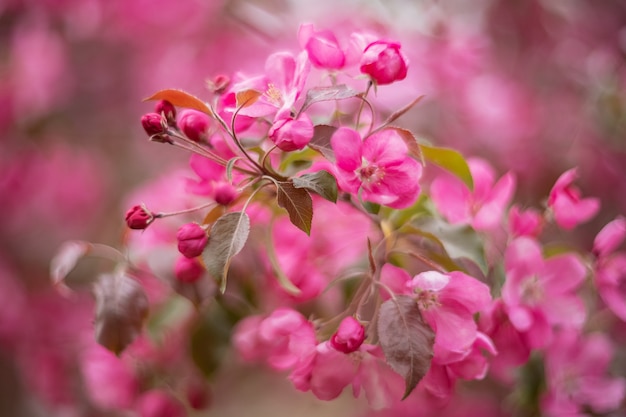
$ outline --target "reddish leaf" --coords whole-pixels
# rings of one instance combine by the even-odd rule
[[[335,100],[340,100],[358,96],[360,93],[344,84],[326,87],[320,87],[312,88],[307,91],[306,98],[301,110],[300,113],[304,112],[309,106],[317,102]]]
[[[144,321],[148,314],[149,303],[142,286],[135,280],[124,273],[102,274],[94,286],[94,294],[96,299],[95,332],[97,342],[109,350],[118,355],[136,338],[141,331]]]
[[[202,255],[203,261],[208,271],[217,281],[220,285],[220,289],[222,293],[225,291],[228,271],[232,258],[241,251],[247,241],[250,229],[250,223],[249,218],[245,212],[232,212],[221,216],[215,223],[211,229],[209,242],[206,247]]]
[[[387,362],[393,370],[405,378],[405,391],[403,399],[409,395],[428,371],[433,355],[433,348],[435,335],[431,328],[424,322],[417,304],[410,296],[396,296],[396,298],[387,300],[381,305],[377,327],[380,345],[385,355]]]
[[[313,137],[307,146],[322,154],[325,158],[331,162],[335,163],[335,155],[330,143],[330,140],[332,136],[338,128],[334,126],[324,125],[316,125],[314,128],[314,133]]]
[[[295,188],[303,188],[312,191],[316,193],[325,199],[334,203],[337,199],[338,191],[336,178],[326,171],[322,170],[314,173],[310,173],[297,177],[292,178],[293,184]]]
[[[166,89],[164,90],[160,90],[144,100],[144,101],[157,100],[167,100],[175,106],[184,108],[195,109],[211,116],[212,116],[212,112],[208,105],[204,101],[197,97],[184,91],[176,89]]]
[[[257,90],[250,89],[242,91],[236,93],[236,101],[237,107],[247,107],[255,103],[262,94],[263,93]]]
[[[406,129],[394,127],[389,128],[396,131],[405,143],[407,146],[409,155],[421,161],[422,157],[419,145],[415,137],[412,132]]]
[[[277,187],[277,200],[279,206],[287,210],[290,220],[294,225],[308,234],[310,234],[313,213],[312,200],[308,192],[303,188],[295,188],[292,182],[281,181],[276,183]]]

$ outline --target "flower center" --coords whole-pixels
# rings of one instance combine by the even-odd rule
[[[375,164],[370,164],[365,160],[363,160],[363,165],[358,171],[358,175],[361,182],[369,184],[376,184],[380,182],[384,178],[385,174],[384,169],[380,168]]]
[[[427,310],[431,308],[440,306],[441,305],[439,301],[436,293],[432,291],[417,289],[415,289],[416,296],[415,300],[419,306],[420,310]]]
[[[537,276],[533,276],[521,283],[521,289],[522,299],[527,303],[531,305],[537,304],[544,296],[544,292],[542,287],[539,281]]]

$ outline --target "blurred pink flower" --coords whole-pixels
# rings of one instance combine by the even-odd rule
[[[600,208],[600,201],[596,198],[581,198],[581,191],[572,184],[578,176],[577,169],[573,168],[560,175],[549,194],[548,205],[551,209],[554,215],[556,223],[561,227],[565,229],[571,229],[580,223],[585,222],[595,216]]]
[[[329,30],[315,30],[314,24],[302,24],[299,29],[298,34],[298,40],[301,47],[308,53],[308,58],[315,67],[332,70],[340,69],[344,66],[345,60],[345,55],[338,42],[333,32]]]
[[[602,299],[606,304],[610,310],[622,320],[626,321],[626,252],[615,252],[623,241],[626,236],[626,219],[620,216],[607,224],[602,229],[597,235],[594,241],[593,248],[593,252],[596,256],[595,268],[595,284]]]

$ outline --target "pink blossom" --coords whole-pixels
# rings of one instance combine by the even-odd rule
[[[355,130],[341,126],[333,135],[331,139],[331,144],[336,156],[337,178],[339,186],[345,191],[355,194],[360,193],[364,200],[400,209],[408,207],[415,202],[420,191],[419,179],[422,173],[422,166],[407,154],[408,148],[395,129],[386,129],[376,133],[363,140]]]
[[[556,334],[553,341],[546,351],[545,356],[545,371],[547,386],[547,392],[541,402],[543,412],[550,416],[578,416],[587,415],[585,410],[588,406],[594,413],[605,414],[619,407],[626,393],[626,380],[622,378],[613,378],[606,374],[613,355],[613,348],[605,335],[598,333],[583,335],[574,330],[562,330]]]
[[[626,236],[626,220],[620,216],[603,227],[594,240],[593,248],[593,252],[596,256],[595,269],[595,284],[602,299],[611,311],[621,319],[626,321],[626,252],[614,252],[624,240]]]
[[[379,40],[369,44],[365,49],[360,64],[360,71],[368,75],[379,85],[389,84],[406,78],[408,67],[408,59],[401,50],[401,44],[394,42],[390,42]]]
[[[550,325],[560,325],[579,328],[583,324],[586,315],[583,301],[575,294],[575,290],[582,284],[586,274],[585,267],[575,255],[569,254],[558,255],[544,260],[538,242],[525,236],[514,240],[506,250],[505,259],[506,280],[502,290],[502,298],[507,308],[508,316],[518,331],[528,332],[532,346],[539,347],[549,341],[551,333]]]
[[[191,258],[184,256],[180,256],[177,260],[174,266],[174,274],[177,280],[181,282],[188,283],[196,282],[201,278],[205,271],[205,269],[197,258]]]
[[[338,329],[333,335],[330,340],[331,346],[336,350],[345,353],[350,353],[358,349],[365,339],[365,330],[362,324],[358,322],[354,317],[350,316],[342,320]]]
[[[447,173],[438,176],[432,183],[430,189],[431,196],[437,208],[448,221],[453,224],[470,224],[475,230],[486,231],[492,230],[500,225],[504,212],[512,197],[515,189],[515,176],[511,173],[507,173],[495,183],[495,173],[488,163],[479,159],[471,158],[467,160],[474,182],[474,190],[470,190],[461,180]]]
[[[508,221],[510,233],[514,237],[525,236],[532,237],[536,237],[540,235],[543,228],[544,218],[537,210],[531,209],[522,210],[518,205],[513,205],[509,211]]]
[[[170,393],[160,389],[154,389],[145,393],[139,398],[135,407],[140,417],[183,417],[188,416],[182,403],[171,395]]]
[[[315,30],[314,24],[302,24],[299,29],[298,34],[298,40],[302,48],[307,51],[308,57],[311,62],[315,67],[332,70],[343,68],[346,57],[339,45],[334,33],[329,30]]]
[[[306,114],[302,114],[297,120],[290,117],[276,120],[268,132],[269,137],[279,149],[288,152],[303,149],[309,143],[313,136],[314,131],[312,122]]]
[[[421,273],[412,278],[406,271],[390,264],[385,264],[381,271],[381,282],[395,292],[414,296],[424,319],[435,332],[434,357],[432,362],[440,364],[447,364],[459,361],[468,355],[478,336],[477,327],[473,315],[488,306],[491,300],[489,288],[483,283],[461,272],[456,271],[445,274],[434,271],[429,271]]]
[[[580,223],[585,222],[595,216],[600,208],[600,203],[598,199],[594,198],[581,198],[581,191],[572,184],[578,176],[577,169],[573,168],[560,175],[550,192],[548,201],[548,205],[553,212],[556,223],[564,229],[571,229]]]

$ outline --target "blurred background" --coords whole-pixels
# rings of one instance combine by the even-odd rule
[[[602,213],[576,233],[577,243],[587,249],[599,227],[626,209],[626,2],[619,0],[447,0],[431,1],[301,0],[0,0],[0,262],[0,416],[49,416],[108,415],[81,397],[76,351],[85,334],[91,335],[93,301],[87,294],[63,298],[48,284],[49,261],[62,241],[73,238],[116,245],[124,231],[123,219],[129,193],[138,186],[187,164],[189,156],[148,141],[138,119],[153,107],[141,100],[162,88],[181,88],[203,97],[206,79],[239,71],[252,75],[262,73],[265,57],[276,50],[298,51],[297,28],[306,21],[333,31],[343,40],[355,29],[371,30],[401,42],[410,62],[408,79],[400,85],[378,89],[390,112],[422,94],[426,98],[401,120],[403,126],[438,145],[455,147],[468,156],[484,156],[501,172],[512,170],[519,176],[518,200],[527,205],[541,205],[555,179],[565,170],[578,165],[582,192],[603,199]],[[353,402],[321,403],[293,390],[286,380],[259,371],[238,380],[236,370],[222,385],[239,384],[247,403],[228,397],[228,388],[216,388],[215,415],[245,415],[240,408],[254,407],[256,415],[315,415],[344,415]]]

